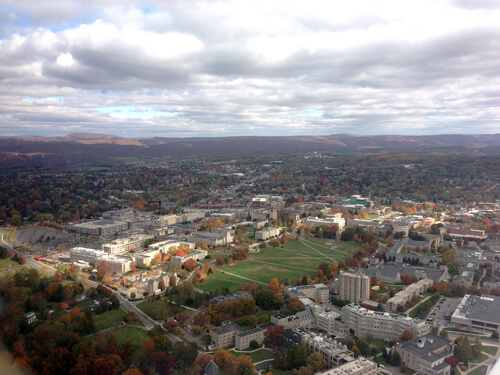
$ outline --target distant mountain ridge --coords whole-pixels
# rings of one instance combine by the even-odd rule
[[[308,152],[334,152],[351,153],[407,150],[423,150],[437,148],[466,148],[494,152],[500,149],[500,134],[484,134],[472,135],[450,134],[417,136],[387,135],[368,136],[344,134],[335,134],[323,136],[306,136],[264,137],[250,136],[216,137],[168,138],[161,137],[125,138],[113,135],[90,133],[74,133],[59,137],[42,137],[26,136],[0,138],[0,169],[19,166],[58,166],[85,163],[105,162],[111,159],[121,157],[131,157],[143,159],[155,157],[193,157],[213,155],[264,154],[265,155],[283,155]]]

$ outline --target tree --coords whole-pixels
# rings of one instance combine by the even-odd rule
[[[455,341],[456,346],[455,346],[454,350],[454,354],[458,359],[462,361],[469,360],[472,358],[472,348],[468,337],[464,335],[460,335]]]
[[[406,364],[402,363],[400,367],[400,370],[402,374],[405,374],[408,370],[408,366]]]
[[[379,285],[379,289],[381,290],[385,290],[386,288],[386,286],[384,282],[380,282]]]
[[[107,278],[111,275],[111,270],[109,267],[108,263],[105,261],[101,261],[97,267],[97,275],[99,279],[99,280],[103,280]]]
[[[183,267],[188,271],[194,271],[192,270],[196,269],[196,261],[195,263],[194,259],[190,258],[184,263]]]
[[[320,353],[316,352],[314,353],[313,353],[308,357],[306,362],[307,366],[308,367],[315,373],[324,369],[328,366],[326,361]]]
[[[220,370],[225,372],[228,373],[232,373],[236,371],[237,365],[235,358],[231,353],[223,349],[219,349],[215,351],[213,355],[213,359],[214,363],[218,366]]]
[[[269,287],[272,291],[277,292],[278,292],[280,288],[279,286],[279,282],[277,278],[273,278],[269,283]]]
[[[412,332],[408,330],[405,330],[400,337],[399,340],[400,341],[403,343],[413,340],[414,337],[413,336]]]
[[[295,368],[299,368],[306,365],[306,363],[308,356],[308,352],[307,347],[305,343],[299,343],[295,348],[293,351],[293,367]]]
[[[249,355],[243,355],[238,357],[237,356],[236,360],[238,364],[236,372],[236,375],[254,375],[255,373],[255,367],[252,360]]]
[[[100,331],[93,337],[92,341],[94,342],[95,348],[97,354],[105,354],[109,347],[113,347],[117,348],[118,346],[117,336],[112,332],[106,332]]]
[[[269,345],[277,349],[279,347],[283,345],[284,341],[284,332],[285,330],[283,326],[277,325],[272,325],[267,328],[264,334],[265,338],[264,340],[265,344]]]
[[[212,361],[212,356],[203,353],[199,355],[194,364],[195,374],[200,375],[204,374],[204,370],[208,364]]]
[[[440,332],[439,335],[441,337],[447,339],[449,339],[449,335],[447,330],[443,328]]]
[[[313,372],[309,367],[305,366],[301,366],[300,368],[294,371],[294,375],[313,375]]]
[[[158,288],[162,291],[164,291],[166,288],[165,282],[164,280],[160,280],[158,284]]]
[[[176,361],[175,367],[181,371],[185,372],[193,366],[198,354],[198,348],[196,342],[184,342],[176,342],[173,346],[172,350],[172,354]]]
[[[400,365],[401,361],[400,355],[399,354],[396,350],[392,350],[390,361],[391,364],[395,366],[396,366]]]
[[[370,348],[369,345],[364,338],[358,338],[356,341],[356,345],[360,352],[362,356],[368,356],[370,352]]]
[[[157,335],[152,338],[153,339],[155,351],[159,351],[170,352],[172,348],[173,345],[171,339],[165,334],[160,334],[162,335]]]
[[[155,364],[155,368],[159,375],[171,375],[174,371],[174,367],[176,364],[176,358],[167,354],[166,352],[160,351],[152,354],[152,360]]]
[[[481,356],[482,346],[480,341],[477,337],[472,348],[472,354],[474,358],[478,358]]]
[[[248,256],[248,249],[246,246],[238,245],[233,248],[233,258],[237,260],[243,260],[247,258]]]

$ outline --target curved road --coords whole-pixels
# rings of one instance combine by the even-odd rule
[[[132,303],[125,298],[118,292],[111,289],[113,293],[118,299],[122,308],[127,312],[132,311],[144,325],[146,330],[150,330],[156,325],[162,324],[154,320],[143,312]],[[5,228],[1,228],[0,243],[11,252],[18,254],[26,259],[26,263],[34,268],[45,271],[50,274],[55,274],[57,270],[51,266],[35,260],[29,255],[15,250],[8,242],[4,241],[4,232]],[[87,280],[82,283],[95,288],[100,284],[90,280]],[[172,341],[181,341],[178,337],[165,330],[165,333],[170,337]]]

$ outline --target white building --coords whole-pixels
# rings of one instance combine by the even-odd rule
[[[130,222],[115,221],[107,220],[96,220],[98,221],[86,222],[78,224],[70,224],[70,229],[74,230],[79,233],[83,233],[87,234],[105,236],[112,235],[130,228]]]
[[[353,272],[342,272],[341,270],[339,277],[339,298],[343,300],[349,301],[353,303],[358,303],[370,299],[370,278],[364,274]]]
[[[350,304],[342,308],[342,314],[343,320],[349,329],[353,332],[355,336],[364,337],[368,335],[372,335],[372,337],[390,341],[394,340],[400,337],[405,330],[412,332],[414,338],[429,333],[429,326],[423,320],[410,318],[404,314],[396,314],[372,311],[354,304]]]
[[[280,228],[268,227],[270,228],[265,228],[261,231],[256,231],[255,234],[255,239],[258,241],[265,241],[271,238],[279,236],[280,232]]]
[[[363,357],[359,357],[354,360],[337,367],[321,372],[316,373],[315,375],[376,375],[378,371],[378,365],[374,362],[370,360]]]
[[[146,240],[154,237],[150,235],[137,234],[128,238],[124,238],[116,239],[106,244],[102,244],[102,250],[111,255],[121,254],[129,252],[131,250],[138,250],[143,248]]]
[[[133,261],[130,257],[119,257],[110,255],[103,251],[79,247],[77,247],[70,250],[70,261],[73,263],[82,261],[91,264],[96,267],[102,262],[106,262],[110,270],[117,273],[125,273],[131,270]]]

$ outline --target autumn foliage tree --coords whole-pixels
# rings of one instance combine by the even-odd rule
[[[273,346],[271,347],[277,348],[283,345],[284,341],[284,327],[279,325],[274,325],[267,328],[264,334],[265,337],[264,342],[268,345]]]
[[[183,266],[184,268],[185,269],[189,271],[194,271],[192,270],[196,269],[196,264],[194,260],[195,259],[190,258],[185,262]]]

